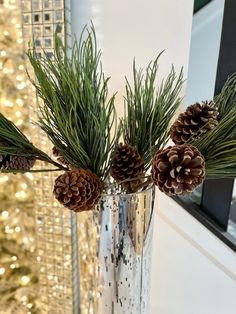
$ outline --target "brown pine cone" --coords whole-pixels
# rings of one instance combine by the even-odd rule
[[[2,155],[0,155],[0,169],[1,169],[3,164],[4,164],[6,156]]]
[[[0,158],[0,169],[3,170],[25,170],[25,171],[29,170],[34,166],[36,159],[33,157],[22,156],[14,155],[1,155]]]
[[[213,128],[217,125],[218,121],[217,122],[218,111],[214,102],[213,101],[207,102],[197,103],[188,107],[185,112],[180,114],[177,119],[173,124],[170,131],[170,136],[175,144],[183,144],[191,138],[189,137],[196,138],[205,133]]]
[[[183,195],[191,192],[199,185],[203,182],[205,175],[205,163],[204,158],[195,146],[187,144],[181,145],[174,145],[162,150],[159,150],[154,157],[152,163],[152,169],[151,171],[154,184],[158,186],[160,190],[168,195]]]
[[[111,171],[111,176],[118,182],[128,179],[133,179],[144,175],[144,162],[138,152],[136,148],[129,145],[120,143],[117,149],[114,154],[112,162]],[[132,180],[121,185],[130,192],[134,191],[136,187],[137,187],[143,182],[139,180]]]
[[[59,147],[58,149],[55,145],[52,150],[53,156],[56,157],[57,161],[61,164],[67,166],[69,166],[69,164],[62,155],[59,149]]]
[[[58,177],[55,181],[54,190],[54,194],[56,198],[61,204],[70,209],[76,212],[86,211],[94,208],[94,207],[98,202],[101,196],[102,190],[102,183],[98,177],[93,173],[89,170],[79,169],[75,169],[66,172]]]

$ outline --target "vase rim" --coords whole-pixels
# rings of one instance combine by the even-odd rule
[[[127,193],[121,192],[113,193],[111,192],[110,194],[106,193],[102,193],[101,195],[103,198],[103,196],[107,197],[111,196],[109,197],[120,196],[128,196],[140,194],[147,192],[151,190],[155,189],[155,185],[152,183],[148,188],[142,191],[140,191],[132,193]]]

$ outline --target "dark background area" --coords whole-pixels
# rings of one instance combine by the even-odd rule
[[[195,0],[194,3],[194,13],[195,13],[207,4],[213,0]]]

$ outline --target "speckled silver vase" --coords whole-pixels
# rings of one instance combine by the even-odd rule
[[[99,252],[101,291],[101,296],[99,302],[98,314],[149,314],[150,276],[153,226],[154,188],[152,187],[142,192],[133,194],[108,195],[103,197],[100,206],[100,229]]]

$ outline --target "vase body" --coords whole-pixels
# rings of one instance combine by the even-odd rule
[[[98,304],[98,314],[149,314],[150,280],[151,256],[152,244],[153,222],[154,192],[154,187],[140,193],[132,194],[108,195],[103,196],[102,200],[99,206],[100,233],[98,250],[100,287],[100,296]]]

